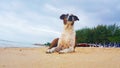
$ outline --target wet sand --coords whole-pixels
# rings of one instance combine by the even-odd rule
[[[42,47],[40,48],[0,48],[0,68],[120,68],[120,48],[76,48],[76,52],[75,53],[61,54],[56,53],[50,54],[46,54],[45,52],[47,49],[47,47]]]

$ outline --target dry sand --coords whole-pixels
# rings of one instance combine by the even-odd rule
[[[0,48],[0,68],[120,68],[120,49],[118,48],[76,48],[76,52],[75,53],[63,54],[54,53],[52,54],[46,54],[45,52],[47,48],[48,47],[45,47],[41,48]]]

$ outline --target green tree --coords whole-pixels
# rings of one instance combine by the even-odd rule
[[[51,43],[48,42],[43,45],[50,46]]]
[[[113,42],[117,42],[120,43],[120,27],[115,24],[113,25],[109,25],[108,27],[109,33],[110,31],[109,38],[108,36],[109,41]]]
[[[97,27],[91,28],[84,28],[76,31],[77,41],[79,43],[102,43],[115,42],[120,43],[120,27],[115,24],[111,25],[108,25],[110,26],[104,25],[98,25]]]

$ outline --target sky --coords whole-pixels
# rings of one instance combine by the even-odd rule
[[[54,38],[60,37],[61,33],[63,29],[63,22],[59,18],[61,14],[68,14],[66,13],[77,15],[80,20],[75,22],[74,26],[75,30],[81,29],[87,27],[91,28],[96,26],[100,24],[109,25],[116,23],[118,25],[120,25],[120,0],[0,0],[0,39],[14,41],[26,43],[39,43],[43,44],[47,42],[51,42]]]

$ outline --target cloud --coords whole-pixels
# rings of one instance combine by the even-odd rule
[[[19,17],[20,15],[19,16],[15,13],[13,12],[5,12],[5,11],[1,14],[0,19],[0,27],[3,29],[0,29],[0,30],[2,33],[0,35],[2,36],[3,40],[4,38],[10,40],[14,40],[12,41],[16,40],[26,42],[38,42],[38,39],[40,40],[39,42],[44,43],[48,41],[44,41],[42,40],[46,38],[43,37],[46,37],[51,36],[48,38],[53,37],[58,37],[59,35],[59,31],[57,31],[45,24],[48,24],[44,22],[44,18],[46,20],[44,17],[40,16],[38,16],[40,15],[33,12],[31,12],[27,13],[25,19],[21,17]],[[39,23],[36,23],[35,25],[34,21],[35,20],[39,21]],[[32,19],[33,19],[33,21],[29,20]],[[41,22],[42,20],[43,22],[42,24]],[[40,17],[40,21],[39,20]],[[49,40],[50,42],[50,39]]]
[[[75,13],[76,10],[75,7],[70,6],[66,7],[63,8],[62,6],[62,8],[60,7],[55,6],[51,4],[46,3],[44,6],[46,10],[48,10],[52,12],[59,13],[57,14],[68,13]]]
[[[21,10],[24,6],[25,5],[21,2],[17,0],[18,1],[14,0],[10,0],[12,1],[7,0],[5,1],[1,1],[0,4],[0,8],[5,11],[9,11],[7,10],[11,11],[15,11],[16,9],[16,11]]]

